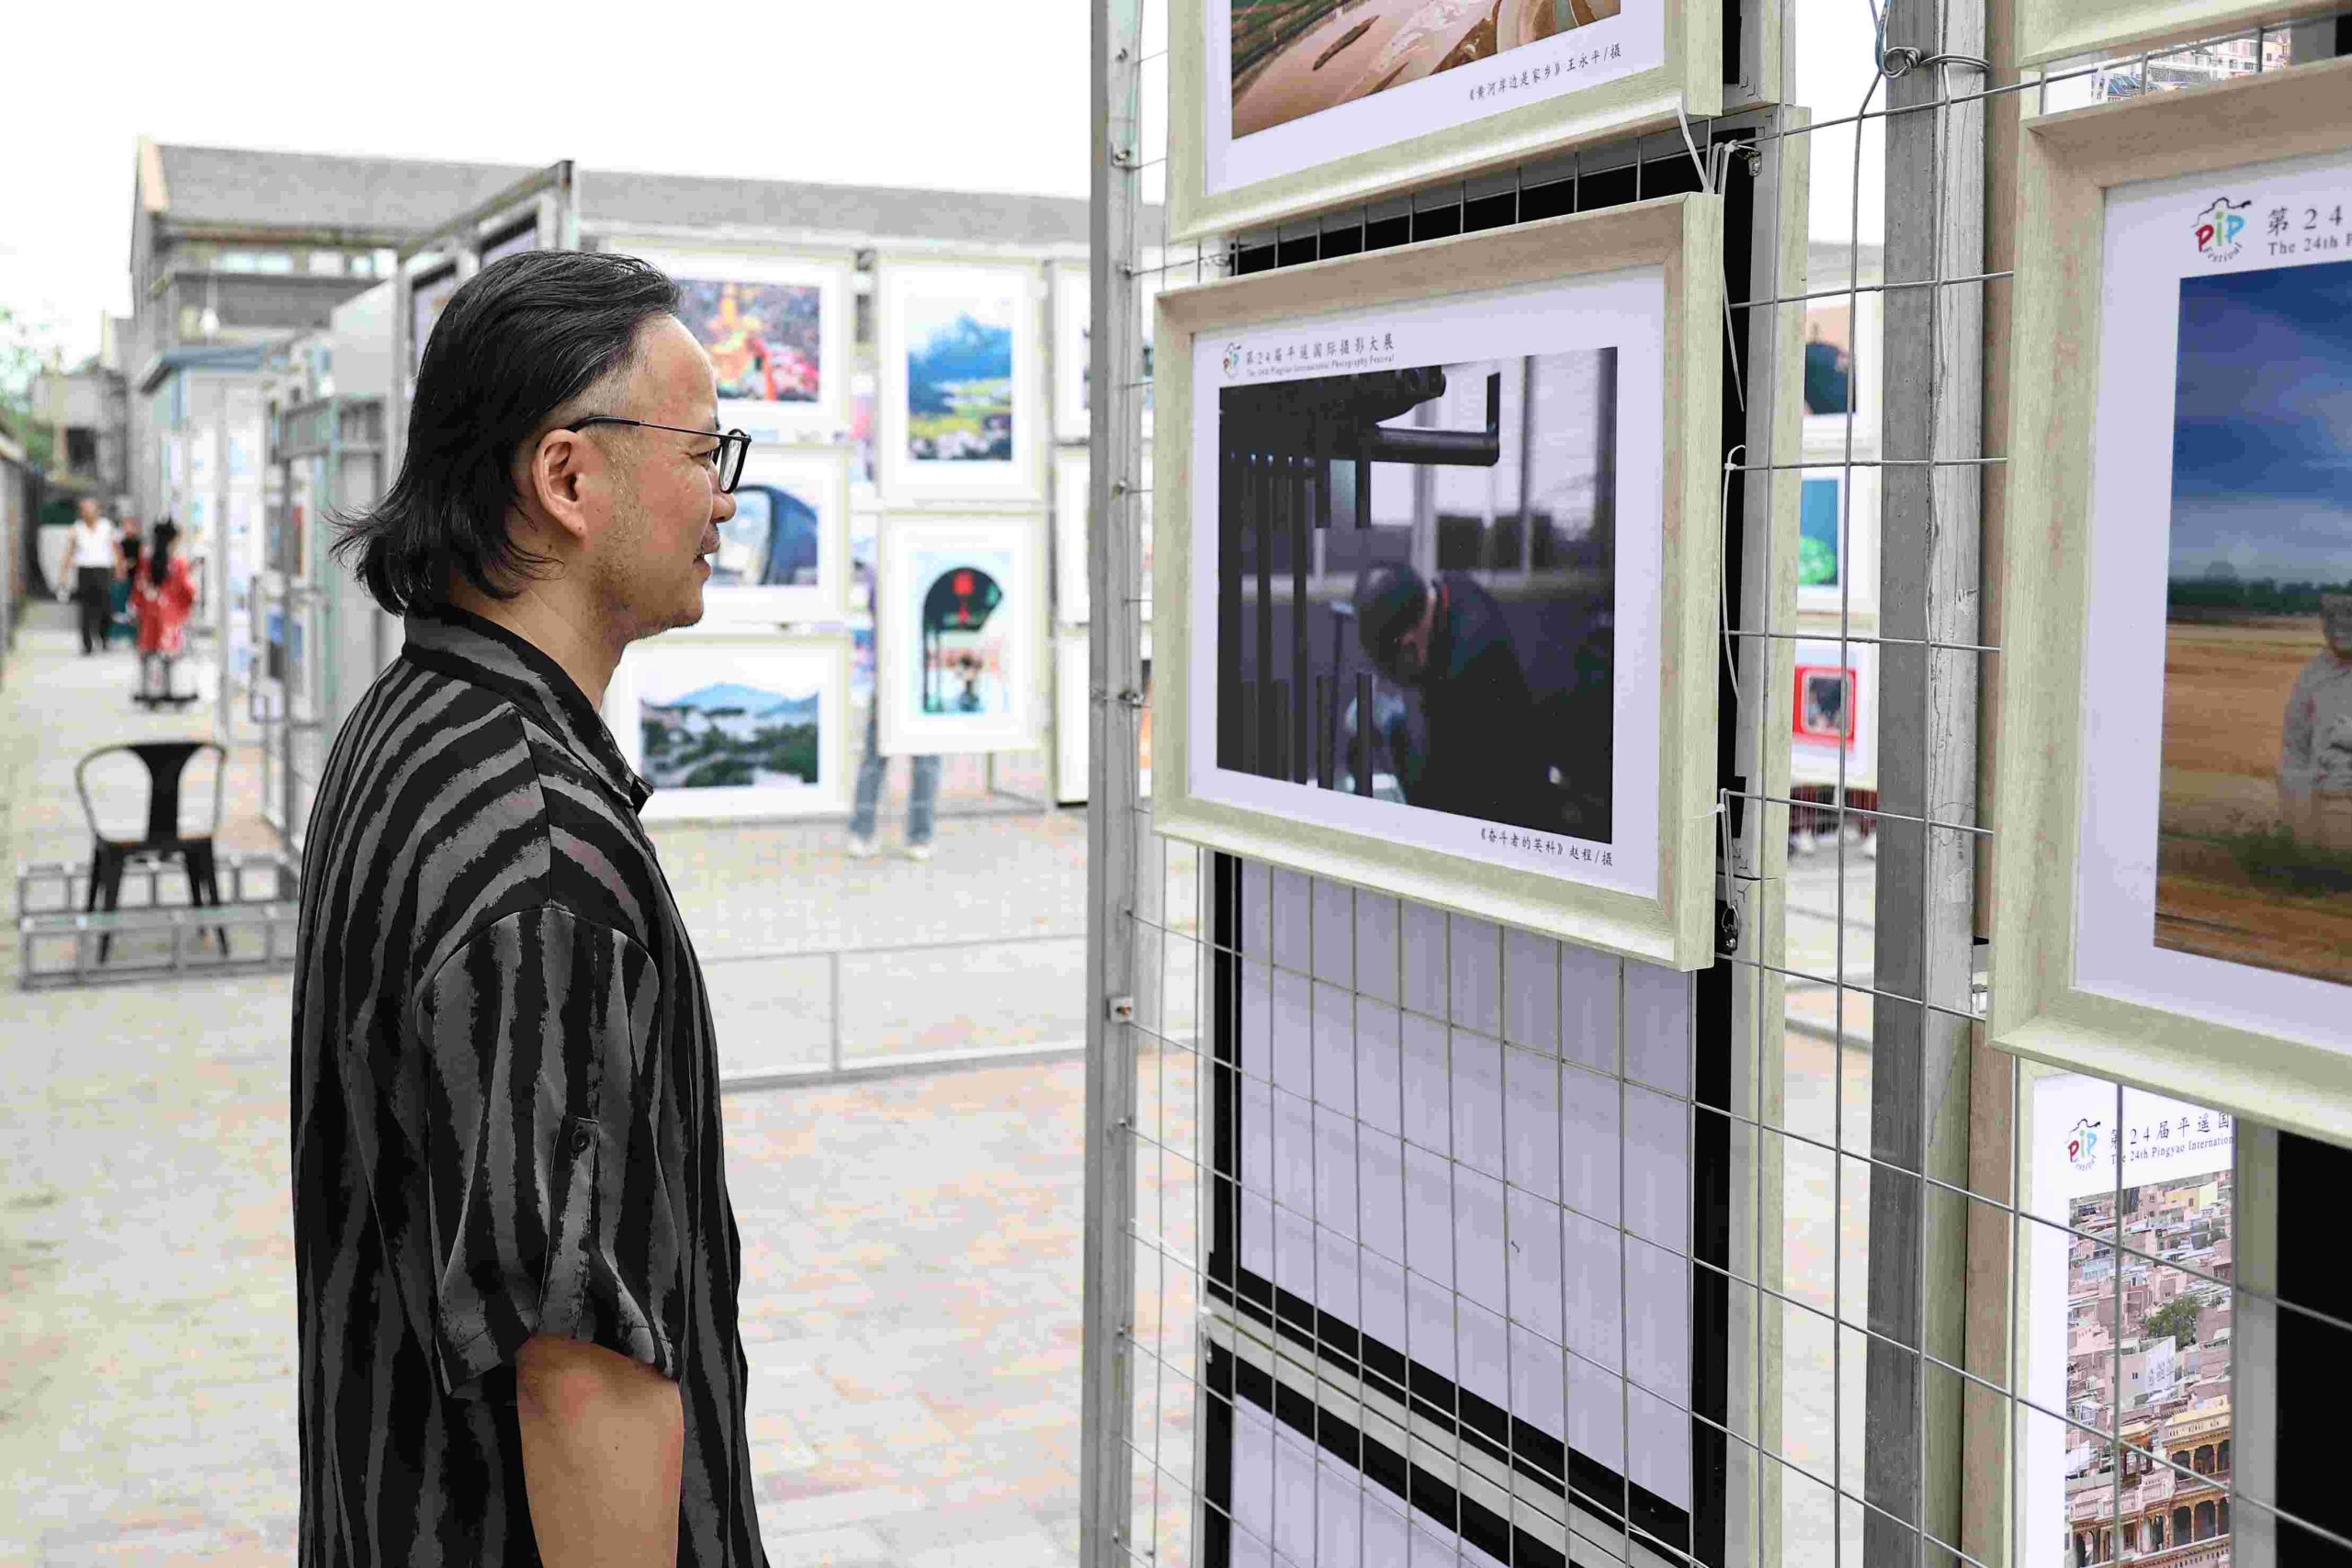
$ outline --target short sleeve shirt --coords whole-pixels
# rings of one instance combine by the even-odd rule
[[[737,1320],[741,1251],[723,1173],[714,1034],[697,963],[638,811],[650,793],[622,760],[595,710],[553,660],[489,622],[449,610],[408,620],[406,648],[345,722],[322,776],[308,839],[294,1001],[292,1103],[303,1564],[537,1564],[514,1406],[514,1356],[534,1334],[583,1339],[648,1364],[679,1384],[684,1435],[678,1562],[714,1568],[763,1568],[745,1416],[746,1366]]]

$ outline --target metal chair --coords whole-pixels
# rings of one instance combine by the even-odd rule
[[[227,761],[226,750],[212,741],[122,743],[91,751],[77,763],[74,781],[94,841],[86,910],[118,910],[123,874],[135,864],[182,863],[188,879],[193,905],[220,908],[214,840],[220,818]],[[91,789],[95,774],[110,805],[131,793],[139,777],[128,765],[133,760],[143,768],[146,788],[143,818],[115,808],[103,815]],[[190,761],[208,753],[213,775],[209,815],[199,800],[190,801],[182,786]],[[99,960],[106,963],[110,951],[111,932],[100,937]],[[230,944],[224,926],[214,927],[224,959]]]

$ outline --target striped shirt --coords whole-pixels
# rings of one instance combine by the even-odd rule
[[[515,1353],[533,1334],[586,1339],[652,1366],[679,1384],[684,1428],[679,1563],[763,1568],[745,1418],[746,1367],[736,1320],[741,1251],[724,1179],[714,1035],[699,967],[638,811],[650,792],[624,762],[594,708],[553,660],[489,622],[448,610],[407,621],[407,646],[344,726],[319,788],[303,882],[292,1062],[293,1191],[300,1348],[302,1566],[537,1564],[514,1403]]]

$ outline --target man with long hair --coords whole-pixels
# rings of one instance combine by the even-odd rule
[[[322,778],[309,835],[294,1005],[293,1180],[300,1375],[301,1562],[763,1567],[745,1416],[748,1371],[737,1322],[740,1247],[724,1174],[715,1035],[698,964],[639,812],[650,792],[622,759],[598,706],[628,643],[695,620],[749,439],[718,428],[712,362],[684,324],[671,279],[627,255],[538,251],[497,261],[454,292],[425,343],[399,479],[339,545],[375,599],[405,618],[406,646],[346,720]]]

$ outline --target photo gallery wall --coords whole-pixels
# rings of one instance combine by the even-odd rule
[[[681,317],[714,362],[720,424],[754,439],[710,569],[702,622],[631,649],[605,707],[624,751],[658,793],[649,818],[790,818],[845,812],[866,714],[882,754],[1036,750],[1057,728],[1057,672],[1085,662],[1053,655],[1052,625],[1084,647],[1085,435],[1088,428],[1087,269],[1078,261],[883,254],[870,276],[872,370],[860,368],[860,277],[851,253],[695,247],[609,241],[661,266],[679,285]],[[1047,559],[1056,548],[1075,565],[1057,578]],[[1048,525],[1052,511],[1068,512],[1058,541]],[[1069,770],[1057,769],[1057,794],[1067,797]],[[1077,602],[1057,608],[1063,584]],[[872,454],[861,479],[861,441]]]

